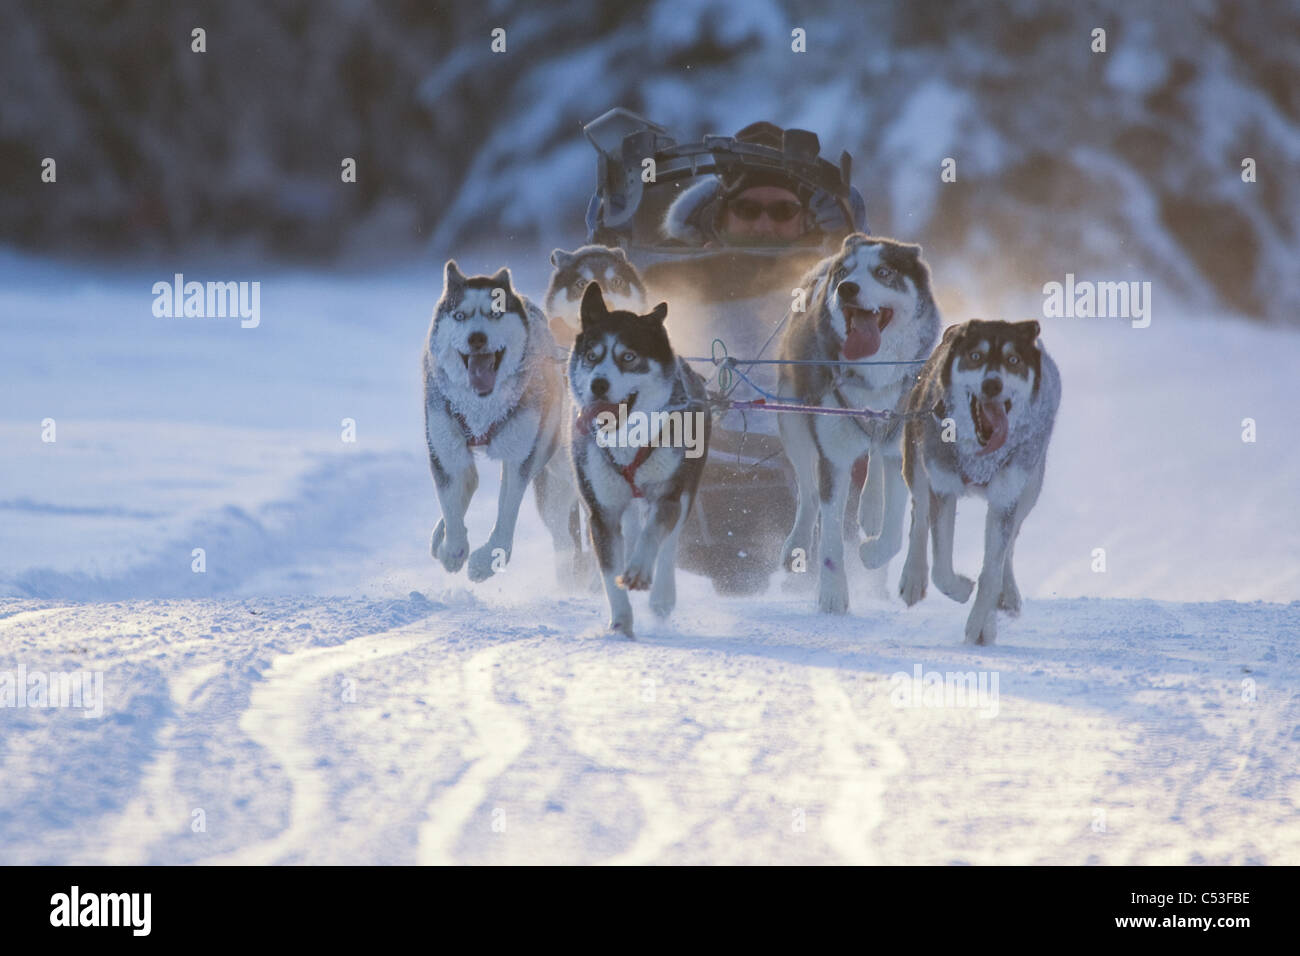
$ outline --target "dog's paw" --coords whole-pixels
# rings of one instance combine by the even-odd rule
[[[843,614],[847,612],[849,605],[847,583],[842,575],[823,574],[819,584],[818,603],[819,612],[833,614]]]
[[[965,643],[975,645],[985,646],[994,644],[996,640],[996,612],[992,610],[988,611],[981,619],[974,610],[966,622],[965,633]]]
[[[650,562],[635,561],[620,575],[616,579],[616,583],[619,587],[629,591],[649,589],[652,583],[653,575],[653,570]]]
[[[899,592],[906,605],[910,607],[919,602],[926,595],[926,573],[924,569],[915,567],[909,563],[905,566],[900,581]]]
[[[498,546],[494,546],[489,542],[474,551],[469,557],[468,574],[471,581],[480,582],[488,579],[499,569],[495,566],[499,563],[503,553],[505,563],[509,561],[509,554]]]
[[[430,548],[432,557],[440,562],[448,573],[457,573],[464,564],[469,550],[467,539],[453,541],[447,538],[445,531],[445,524],[441,519],[433,530]]]
[[[1004,585],[996,607],[1014,617],[1019,615],[1022,605],[1020,592],[1014,582],[1009,582]]]
[[[676,601],[675,584],[674,578],[670,575],[656,578],[651,590],[649,602],[652,613],[660,619],[668,617],[674,609]]]
[[[958,603],[964,603],[969,599],[974,587],[974,580],[959,574],[955,574],[947,580],[941,580],[939,576],[934,576],[934,583],[941,593]]]
[[[874,570],[885,566],[897,553],[899,548],[894,542],[885,540],[882,535],[869,538],[862,543],[859,550],[861,561],[866,568]]]
[[[849,605],[847,594],[832,594],[820,593],[818,601],[818,610],[823,613],[841,615],[847,613]]]
[[[607,627],[607,630],[610,637],[623,638],[629,640],[635,640],[632,619],[630,615],[624,618],[611,619]]]

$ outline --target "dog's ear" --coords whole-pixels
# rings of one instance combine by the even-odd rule
[[[844,238],[841,248],[841,251],[845,252],[849,251],[860,243],[866,238],[866,234],[862,233],[851,233]]]
[[[592,324],[606,318],[608,313],[599,284],[591,281],[586,287],[580,307],[580,315],[582,327],[584,331]]]
[[[898,243],[899,247],[901,251],[911,258],[920,261],[923,247],[920,244],[910,243]]]
[[[491,280],[494,284],[508,288],[512,288],[511,280],[511,276],[508,268],[504,267],[492,276]]]
[[[551,254],[550,259],[552,265],[557,268],[562,269],[570,265],[576,256],[572,254],[556,247]]]
[[[944,331],[941,340],[941,344],[948,344],[956,335],[962,326],[958,324],[948,326]]]
[[[445,266],[444,280],[446,288],[458,288],[463,286],[467,280],[465,276],[458,266],[454,259],[449,259]]]
[[[666,302],[659,302],[651,312],[642,317],[656,324],[662,325],[666,318],[668,309]]]
[[[620,246],[610,247],[614,256],[624,262],[628,262],[629,261],[625,250]]]
[[[1036,320],[1026,320],[1015,324],[1024,332],[1027,338],[1032,341],[1037,339],[1041,332],[1041,324]]]

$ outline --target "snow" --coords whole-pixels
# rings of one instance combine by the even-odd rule
[[[965,608],[932,593],[910,610],[860,570],[848,617],[818,616],[804,580],[751,599],[719,599],[705,580],[682,574],[676,615],[657,624],[637,599],[638,642],[606,638],[602,596],[556,589],[549,542],[528,497],[511,567],[482,586],[443,572],[426,551],[437,510],[422,443],[418,356],[440,276],[437,262],[348,275],[269,269],[102,271],[0,255],[0,318],[9,346],[0,357],[0,691],[6,672],[103,672],[103,716],[91,719],[73,708],[0,707],[0,863],[707,863],[1300,863],[1299,569],[1294,562],[1300,453],[1287,415],[1300,334],[1220,316],[1193,317],[1156,295],[1152,326],[1134,330],[1125,319],[1044,319],[1044,341],[1061,368],[1064,396],[1042,496],[1016,549],[1025,613],[1001,623],[995,648],[961,645]],[[154,319],[150,286],[172,275],[262,280],[262,326],[244,331],[234,319]],[[973,674],[997,680],[997,696],[974,707],[895,706],[916,667],[924,675]],[[509,265],[526,293],[541,293],[549,248],[459,256],[467,271]],[[958,508],[957,567],[979,568],[983,508],[969,499]],[[468,522],[479,542],[492,522],[497,478],[485,464]],[[961,276],[932,262],[948,318],[963,315]],[[1002,304],[1006,318],[1037,316],[1042,301],[1031,294]],[[57,442],[40,441],[45,417],[57,420]],[[1242,442],[1242,419],[1256,420],[1257,442]],[[205,549],[207,573],[192,572],[193,548]],[[346,417],[357,423],[357,443],[341,440]],[[1105,548],[1106,571],[1094,572],[1094,548]]]

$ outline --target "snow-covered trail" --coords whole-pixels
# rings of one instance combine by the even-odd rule
[[[799,600],[722,601],[626,643],[593,632],[586,598],[528,602],[518,609],[546,626],[516,623],[462,591],[431,600],[157,601],[121,604],[119,627],[104,627],[96,605],[49,608],[12,600],[0,607],[0,647],[25,647],[49,671],[69,667],[69,657],[105,670],[107,713],[100,721],[51,710],[2,711],[4,793],[0,807],[5,862],[414,863],[701,863],[705,862],[1092,863],[1299,863],[1300,700],[1292,638],[1300,622],[1297,606],[1073,601],[1034,601],[991,650],[959,646],[961,608],[937,604],[907,611],[882,603],[849,622],[811,620]],[[998,694],[972,707],[897,706],[895,673],[996,673]],[[61,816],[70,785],[56,777],[76,767],[85,798],[74,820]],[[194,810],[204,810],[205,829],[193,830]]]

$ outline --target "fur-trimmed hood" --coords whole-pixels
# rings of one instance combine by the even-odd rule
[[[666,238],[680,241],[693,245],[701,245],[716,238],[716,219],[723,188],[721,180],[716,177],[710,177],[691,185],[674,200],[666,213],[661,229]]]

